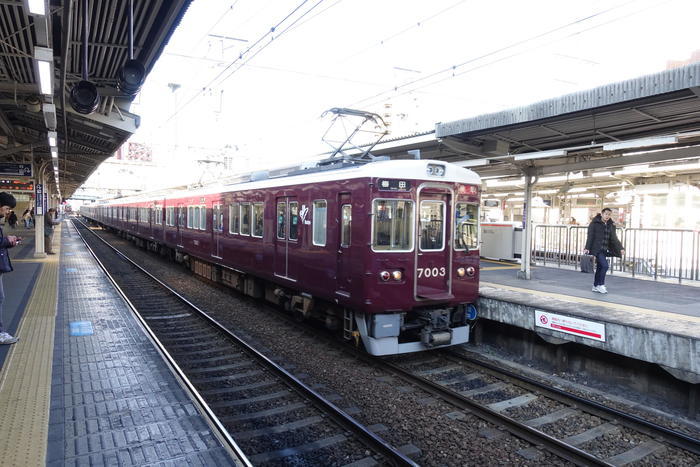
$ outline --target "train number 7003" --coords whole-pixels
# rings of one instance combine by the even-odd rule
[[[436,266],[432,268],[417,268],[418,278],[425,277],[427,278],[432,277],[444,277],[446,274],[446,268],[444,267],[437,268]]]

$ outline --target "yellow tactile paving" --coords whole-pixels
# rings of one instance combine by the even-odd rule
[[[33,261],[42,263],[41,271],[34,287],[18,329],[19,342],[12,346],[0,375],[0,463],[4,466],[45,466],[48,431],[52,369],[52,360],[57,302],[60,242],[60,227],[56,227],[54,237],[54,250],[57,254]]]
[[[480,285],[536,295],[545,296],[572,302],[576,302],[605,307],[613,309],[622,310],[640,313],[645,313],[673,320],[687,321],[694,323],[700,323],[700,318],[692,316],[644,308],[621,304],[607,302],[568,295],[534,290],[530,289],[509,286],[501,284],[485,282],[481,281]]]

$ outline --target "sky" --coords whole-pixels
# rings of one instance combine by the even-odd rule
[[[331,120],[321,114],[332,107],[346,107],[388,115],[392,137],[430,130],[435,124],[516,107],[614,82],[664,70],[668,60],[684,60],[700,47],[696,26],[700,11],[700,0],[517,1],[513,0],[306,0],[194,0],[130,110],[142,116],[142,125],[132,140],[153,146],[155,158],[171,153],[174,160],[205,158],[226,151],[234,155],[241,172],[280,166],[309,159],[329,148],[321,139]]]

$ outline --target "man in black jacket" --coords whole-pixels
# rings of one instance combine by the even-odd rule
[[[590,254],[596,257],[597,264],[592,291],[604,294],[608,294],[605,284],[605,275],[609,267],[607,257],[610,256],[621,257],[625,252],[624,248],[616,235],[616,228],[614,223],[610,218],[612,212],[610,208],[604,208],[591,222],[588,227],[588,234],[584,254]]]
[[[19,339],[7,333],[2,322],[2,306],[5,298],[2,280],[2,275],[13,270],[7,249],[13,247],[21,241],[21,237],[11,236],[4,236],[0,227],[0,344],[15,344]],[[0,218],[5,217],[16,205],[16,201],[13,195],[5,192],[0,192]]]

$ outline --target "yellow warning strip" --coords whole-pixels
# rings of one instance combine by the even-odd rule
[[[42,263],[41,271],[34,287],[16,335],[21,340],[12,346],[0,375],[0,463],[4,466],[44,466],[46,462],[52,371],[53,349],[57,303],[60,240],[60,227],[55,228],[54,247],[57,254],[33,260]]]
[[[680,320],[696,323],[700,323],[700,317],[696,317],[687,315],[668,312],[621,304],[607,302],[568,295],[541,291],[523,288],[509,286],[501,284],[486,282],[481,281],[481,285],[535,295],[544,296],[570,301],[604,307],[612,309],[643,313],[654,315],[667,319]]]
[[[481,267],[480,270],[483,271],[495,270],[514,269],[520,269],[520,265],[516,265],[512,266],[508,266],[488,267]]]

